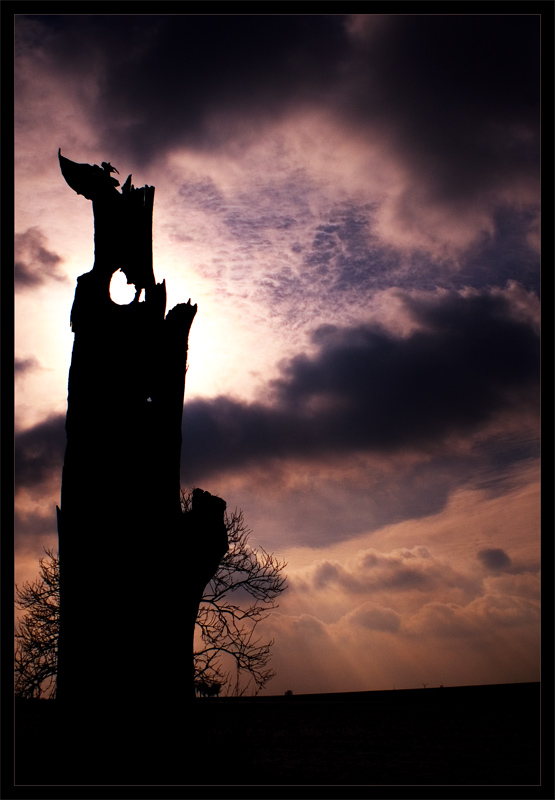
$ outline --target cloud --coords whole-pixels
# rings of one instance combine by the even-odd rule
[[[318,349],[314,356],[300,354],[282,365],[281,377],[272,384],[267,403],[245,403],[221,396],[211,400],[196,400],[184,406],[184,468],[198,474],[231,470],[272,459],[299,458],[370,451],[386,454],[406,449],[426,451],[454,436],[468,436],[487,426],[501,414],[537,413],[539,382],[539,336],[527,322],[514,318],[509,301],[503,295],[486,292],[454,293],[405,298],[406,307],[419,326],[409,335],[401,338],[370,324],[350,328],[320,327],[312,337]]]
[[[98,94],[88,110],[105,145],[118,153],[124,140],[127,154],[131,148],[135,163],[142,164],[157,158],[159,153],[176,147],[215,148],[248,130],[254,139],[259,135],[252,123],[281,115],[294,102],[314,102],[315,96],[324,99],[346,43],[340,17],[328,15],[139,15],[39,15],[20,21],[22,46],[36,45],[40,36],[43,63],[62,78],[68,75],[79,81],[93,71],[97,77]]]
[[[192,294],[202,313],[193,330],[183,425],[182,478],[184,486],[201,485],[243,508],[260,544],[271,552],[284,550],[292,568],[291,589],[268,622],[278,677],[269,690],[324,691],[537,679],[539,603],[536,488],[538,460],[539,320],[538,208],[539,204],[538,15],[340,15],[40,14],[16,16],[16,113],[19,235],[16,241],[16,288],[30,290],[62,278],[60,235],[77,272],[90,250],[90,205],[75,206],[61,184],[55,156],[58,146],[78,161],[112,160],[121,172],[157,187],[154,240],[173,303]],[[33,578],[42,545],[56,540],[55,514],[65,443],[63,414],[16,433],[17,547]],[[21,350],[15,375],[26,376],[40,364],[52,363],[48,342]],[[40,372],[22,384],[19,399],[40,414],[27,391],[44,386],[42,405],[48,408],[47,374]],[[56,408],[63,408],[70,338],[56,390]],[[200,392],[194,382],[198,363],[204,378]],[[34,311],[32,290],[19,300]]]
[[[525,305],[514,309],[511,294],[478,292],[402,296],[415,327],[404,336],[370,324],[351,327],[322,326],[313,334],[314,355],[298,355],[282,364],[280,378],[266,387],[262,400],[250,403],[224,396],[185,402],[183,421],[182,479],[189,486],[219,474],[238,475],[263,466],[271,471],[271,465],[324,459],[323,464],[372,453],[385,459],[409,451],[420,455],[420,465],[401,465],[397,483],[385,474],[383,490],[401,515],[407,511],[426,515],[442,506],[457,475],[459,479],[487,463],[502,472],[507,463],[534,455],[537,442],[526,426],[537,416],[539,351],[538,334],[525,315]],[[16,437],[16,480],[27,485],[61,463],[65,439],[62,416],[56,416]],[[447,443],[458,438],[462,441],[478,436],[473,450],[468,440],[460,452],[444,450]],[[485,447],[487,429],[496,423],[495,438]]]
[[[508,570],[513,574],[508,574],[504,572],[489,576],[484,579],[483,583],[486,595],[510,596],[524,598],[534,603],[541,604],[541,585],[540,564],[532,564],[526,569],[520,569],[518,575],[515,570]]]
[[[21,488],[35,485],[49,479],[53,472],[58,471],[61,476],[66,441],[65,430],[65,415],[52,415],[37,425],[27,430],[15,434],[14,444],[15,456],[14,461],[15,483],[17,488]]]
[[[532,331],[509,318],[507,304],[500,298],[478,293],[468,297],[457,295],[406,300],[407,305],[423,328],[400,340],[370,325],[348,329],[320,328],[314,335],[321,348],[317,357],[298,356],[286,366],[284,378],[276,384],[281,400],[288,408],[335,407],[354,427],[342,431],[348,439],[366,440],[374,447],[388,449],[437,438],[455,430],[471,429],[507,404],[512,405],[512,391],[537,383],[539,360],[538,338]]]
[[[353,42],[353,52],[348,65],[344,105],[346,112],[362,126],[381,135],[411,178],[399,200],[398,211],[409,225],[421,201],[464,207],[509,187],[538,186],[540,57],[540,18],[536,15],[513,17],[509,15],[471,16],[424,16],[400,15],[384,18],[378,26],[369,21],[367,35],[364,20],[359,19]]]
[[[503,549],[499,548],[486,548],[479,551],[477,555],[478,558],[485,567],[494,571],[503,571],[507,568],[512,566],[512,559],[507,555]]]
[[[47,509],[35,510],[31,510],[24,508],[15,510],[14,526],[17,533],[17,548],[19,552],[33,549],[37,551],[40,543],[46,540],[56,541],[57,533],[57,521],[55,503],[54,499]]]
[[[491,272],[489,278],[487,274],[494,269],[498,285],[503,285],[513,279],[515,275],[519,275],[519,284],[539,294],[540,288],[540,249],[530,237],[539,221],[538,207],[521,208],[506,206],[497,209],[493,215],[493,226],[489,232],[485,232],[460,256],[458,278],[461,282],[478,287],[491,283]]]
[[[500,198],[528,201],[539,192],[539,89],[540,17],[536,15],[374,15],[99,15],[20,15],[15,26],[19,59],[36,53],[43,74],[55,76],[60,85],[87,82],[86,107],[91,126],[115,159],[130,153],[134,163],[143,167],[178,148],[197,152],[240,151],[264,138],[268,125],[315,110],[333,123],[338,136],[353,137],[388,161],[399,186],[392,200],[397,221],[407,228],[420,227],[423,211],[450,207],[452,223],[497,205]],[[20,91],[31,90],[22,80]]]
[[[67,281],[67,277],[59,271],[59,266],[63,260],[60,256],[46,248],[47,238],[38,227],[32,227],[21,233],[15,234],[15,253],[14,280],[16,289],[23,289],[36,286],[44,283],[50,279],[63,282]]]
[[[429,685],[471,685],[494,682],[519,682],[539,680],[540,626],[539,581],[535,575],[487,578],[468,585],[458,601],[451,601],[448,587],[437,582],[430,593],[413,593],[408,597],[391,592],[350,607],[336,587],[329,586],[323,595],[338,613],[331,613],[313,591],[304,602],[293,584],[290,593],[284,597],[279,614],[273,614],[266,623],[275,640],[273,662],[279,671],[271,691],[290,688],[296,691],[331,691],[376,688],[414,688],[424,682]],[[315,611],[299,616],[299,606]],[[314,613],[329,618],[327,622],[313,618]],[[335,679],[334,689],[327,686],[331,674]],[[383,561],[394,554],[378,554]],[[351,596],[351,603],[359,601],[361,596]],[[310,624],[300,625],[301,620],[310,620]],[[420,557],[415,548],[413,558]]]
[[[466,637],[471,638],[478,634],[486,636],[504,629],[528,627],[530,631],[539,632],[540,614],[540,602],[523,597],[497,594],[487,594],[473,600],[465,606],[452,603],[443,603],[435,601],[425,605],[406,623],[405,630],[408,635],[425,635],[450,638]]]
[[[408,520],[412,524],[402,542],[411,548],[414,543],[412,532],[417,520],[419,531],[442,512],[446,513],[458,492],[479,496],[492,502],[529,483],[531,467],[534,481],[537,477],[537,443],[521,447],[507,448],[487,437],[490,447],[482,448],[480,439],[475,443],[461,442],[461,452],[448,454],[441,448],[425,453],[359,454],[313,459],[290,459],[284,463],[260,461],[249,468],[204,475],[198,482],[205,488],[214,491],[248,511],[250,523],[266,548],[302,546],[319,549],[359,536],[376,535],[378,531]],[[182,479],[185,485],[195,485],[194,473],[182,469]],[[479,541],[484,548],[489,545],[488,535]],[[536,520],[532,518],[531,526],[530,531],[535,531]],[[464,539],[464,522],[458,532]],[[507,443],[504,435],[501,444]]]
[[[474,583],[456,572],[450,567],[436,560],[425,547],[417,546],[412,548],[405,548],[386,553],[382,553],[374,549],[361,551],[354,560],[347,564],[325,560],[316,564],[306,574],[302,574],[291,581],[301,592],[339,590],[351,595],[370,594],[380,592],[397,593],[412,592],[429,593],[456,588],[473,591],[475,587]]]
[[[232,167],[241,174],[232,187],[200,175],[184,175],[174,203],[168,210],[173,237],[185,239],[202,278],[215,280],[219,297],[224,293],[250,300],[249,307],[262,303],[270,320],[279,321],[283,334],[290,338],[312,318],[315,325],[332,317],[340,324],[352,321],[374,307],[379,294],[392,300],[391,287],[403,287],[403,291],[432,290],[438,287],[458,291],[469,285],[484,290],[493,285],[503,286],[518,274],[523,289],[539,292],[539,254],[528,245],[527,233],[536,213],[531,210],[499,209],[494,213],[491,231],[481,234],[473,227],[471,245],[456,258],[436,257],[419,249],[402,252],[395,241],[386,244],[380,237],[381,202],[341,198],[341,193],[334,194],[323,180],[287,162],[283,164],[270,146],[264,150],[265,164],[250,157],[248,164]],[[265,179],[252,178],[262,171]],[[210,240],[211,256],[205,248]]]
[[[26,358],[15,358],[14,363],[14,373],[16,378],[21,377],[32,371],[36,369],[40,369],[40,363],[35,357],[31,356]]]
[[[401,623],[401,616],[395,611],[389,608],[385,608],[374,603],[368,602],[357,608],[345,617],[344,622],[347,624],[356,625],[368,630],[388,632],[395,633],[399,631]]]

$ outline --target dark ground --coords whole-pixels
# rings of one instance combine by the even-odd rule
[[[73,797],[95,796],[77,786],[287,786],[475,786],[538,787],[540,783],[540,684],[503,685],[249,699],[210,699],[196,701],[192,712],[179,712],[172,722],[158,714],[148,718],[144,711],[123,728],[117,718],[103,718],[96,730],[91,724],[91,711],[80,710],[74,723],[63,719],[54,701],[32,701],[16,707],[15,796],[38,798],[54,795],[40,787],[59,786],[57,797],[65,796],[60,787],[73,785]],[[525,798],[539,795],[525,790],[523,794],[503,794]],[[162,797],[164,793],[143,794],[137,788],[135,796]]]

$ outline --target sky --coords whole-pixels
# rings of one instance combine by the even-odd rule
[[[64,450],[67,380],[73,340],[69,318],[77,277],[93,267],[92,203],[72,192],[61,176],[56,153],[91,164],[109,161],[137,186],[155,185],[153,239],[155,276],[168,288],[168,308],[189,299],[199,307],[191,332],[183,421],[182,486],[199,486],[243,510],[253,543],[287,562],[288,589],[259,632],[275,641],[271,666],[278,672],[263,693],[337,692],[533,681],[540,679],[540,382],[540,15],[528,14],[398,15],[81,14],[15,16],[15,581],[34,580],[45,547],[57,548],[56,515]],[[113,302],[129,303],[135,294],[118,272],[112,282]]]

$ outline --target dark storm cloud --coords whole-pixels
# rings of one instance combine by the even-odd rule
[[[99,100],[90,110],[95,122],[103,126],[102,140],[111,150],[123,145],[128,153],[130,149],[138,163],[148,162],[158,153],[177,145],[203,148],[217,146],[235,131],[222,122],[214,139],[205,123],[215,113],[234,116],[275,117],[289,107],[293,99],[324,97],[347,45],[341,17],[330,15],[262,15],[188,14],[156,15],[131,14],[127,15],[39,15],[26,18],[44,25],[46,32],[42,44],[59,73],[84,78],[91,73],[98,76]]]
[[[16,488],[35,485],[49,478],[54,471],[61,473],[66,442],[64,415],[54,415],[35,426],[22,432],[16,432],[14,442],[15,454],[14,467]]]
[[[539,388],[539,337],[528,324],[513,318],[508,301],[502,296],[479,293],[467,296],[451,294],[426,300],[405,299],[406,304],[421,326],[406,338],[397,338],[383,330],[367,326],[339,329],[332,326],[321,328],[313,335],[320,348],[315,356],[298,355],[282,367],[282,377],[273,383],[267,402],[247,403],[225,397],[184,402],[182,479],[188,484],[218,472],[235,472],[263,462],[367,452],[394,453],[409,449],[427,451],[451,435],[471,435],[503,413],[536,413]],[[65,437],[63,417],[58,415],[16,436],[16,480],[24,485],[42,480],[50,469],[61,467]],[[443,497],[448,491],[448,481],[437,489]],[[531,455],[526,447],[520,457]]]
[[[320,406],[322,419],[329,414],[337,425],[339,416],[349,421],[340,438],[352,445],[361,440],[373,447],[386,449],[422,444],[457,431],[471,430],[489,420],[494,413],[526,401],[528,392],[537,390],[539,359],[539,338],[529,326],[511,318],[507,301],[502,297],[476,293],[466,297],[455,294],[427,299],[405,299],[405,303],[422,327],[406,338],[399,339],[387,332],[371,326],[343,329],[325,326],[316,331],[313,338],[321,345],[317,357],[297,356],[284,369],[283,378],[275,385],[282,407],[309,415]]]
[[[313,334],[320,351],[313,357],[298,355],[282,367],[282,378],[273,384],[273,404],[247,404],[221,397],[210,401],[200,400],[184,405],[184,460],[193,474],[211,472],[216,468],[225,471],[271,458],[281,459],[369,451],[389,453],[409,448],[425,449],[453,434],[470,434],[492,421],[499,412],[537,411],[539,387],[539,338],[529,325],[512,318],[506,298],[477,293],[466,297],[453,294],[427,301],[405,300],[421,327],[402,340],[371,326],[343,329],[327,326]]]
[[[539,137],[539,15],[485,14],[394,15],[378,18],[374,15],[202,15],[69,15],[21,16],[17,29],[23,51],[40,46],[44,65],[46,56],[58,75],[80,80],[94,75],[99,89],[97,100],[91,103],[90,114],[105,146],[115,155],[132,152],[137,164],[146,164],[158,154],[176,146],[212,149],[237,136],[237,120],[242,120],[241,133],[256,138],[257,121],[276,118],[301,106],[321,108],[345,124],[357,127],[371,142],[380,137],[435,199],[447,202],[475,200],[478,194],[523,180],[537,182]],[[218,114],[216,129],[209,123]]]
[[[31,227],[24,232],[15,235],[14,249],[15,253],[14,275],[15,289],[21,288],[34,287],[50,279],[66,282],[67,278],[58,270],[63,258],[46,248],[47,238],[38,227]]]
[[[533,231],[538,217],[538,209],[528,209],[504,207],[499,207],[493,215],[494,228],[492,233],[483,234],[479,241],[469,248],[461,258],[458,272],[452,278],[459,286],[470,285],[480,288],[489,285],[494,272],[496,284],[500,285],[517,276],[520,284],[530,291],[540,292],[540,253],[532,247],[528,239],[529,232]]]
[[[360,25],[358,44],[350,60],[351,85],[345,96],[345,112],[359,120],[360,124],[372,127],[376,122],[394,150],[413,174],[423,180],[426,189],[442,202],[467,201],[479,193],[504,186],[521,179],[538,181],[539,147],[540,15],[499,15],[450,14],[446,15],[400,15],[386,18],[376,27],[370,15]]]

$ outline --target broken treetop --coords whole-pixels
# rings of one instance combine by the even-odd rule
[[[108,162],[102,162],[102,166],[74,162],[62,156],[60,147],[58,155],[61,170],[64,178],[70,187],[77,193],[93,201],[104,195],[114,193],[120,182],[111,174],[118,171]],[[125,194],[134,188],[131,183],[131,175],[129,175],[120,193]]]

